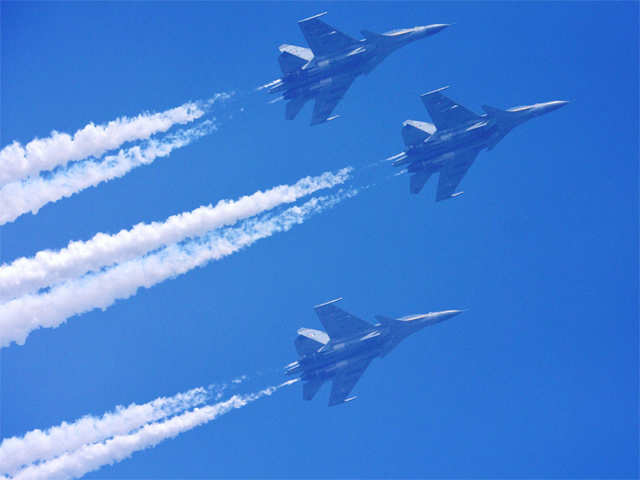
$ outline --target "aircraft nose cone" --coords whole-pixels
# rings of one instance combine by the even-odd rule
[[[438,312],[436,314],[438,318],[439,321],[447,320],[464,312],[464,310],[448,310],[444,311]]]
[[[450,26],[450,24],[434,24],[426,26],[420,27],[419,27],[425,35],[433,35]]]
[[[545,104],[540,105],[540,113],[548,113],[552,111],[556,110],[568,104],[569,103],[568,101],[564,101],[558,100],[559,101],[554,101],[543,103]]]
[[[405,321],[412,322],[416,325],[421,327],[441,322],[447,320],[456,316],[465,311],[463,310],[444,310],[446,311],[434,312],[407,317],[405,317]]]

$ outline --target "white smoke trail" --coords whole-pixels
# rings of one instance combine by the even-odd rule
[[[148,423],[162,419],[195,407],[208,401],[211,396],[211,388],[207,389],[200,387],[169,397],[162,397],[147,403],[139,405],[134,403],[126,407],[118,405],[113,412],[105,413],[102,417],[86,416],[71,423],[64,422],[58,426],[52,427],[44,431],[37,429],[27,433],[22,437],[5,438],[0,445],[0,472],[12,475],[22,467],[38,461],[45,461],[95,442],[99,442],[118,435],[126,434]]]
[[[175,125],[188,123],[203,116],[210,105],[217,100],[229,98],[230,94],[222,93],[216,95],[206,102],[188,102],[178,107],[157,113],[144,113],[132,118],[121,117],[104,125],[89,124],[71,135],[54,131],[46,138],[32,140],[24,146],[15,141],[0,150],[0,186],[31,175],[89,157],[98,157],[110,150],[117,148],[127,142],[147,139],[155,134],[167,131]]]
[[[279,214],[244,221],[240,226],[214,232],[198,240],[193,240],[181,245],[172,245],[152,254],[122,263],[101,273],[89,274],[82,278],[71,280],[54,287],[46,293],[26,295],[0,305],[0,346],[6,346],[13,342],[22,345],[31,331],[40,328],[54,328],[65,322],[69,317],[90,311],[97,308],[106,309],[117,300],[132,297],[140,287],[148,288],[170,278],[183,274],[195,268],[230,255],[252,244],[258,240],[269,237],[275,233],[287,231],[295,225],[303,222],[312,215],[316,214],[357,193],[354,189],[344,193],[323,197],[315,197],[300,206],[293,206]]]
[[[0,225],[13,221],[21,215],[30,211],[34,214],[44,205],[73,195],[85,189],[124,175],[134,168],[151,163],[156,159],[167,156],[174,150],[185,146],[216,129],[212,121],[206,120],[196,127],[178,131],[159,140],[151,139],[143,146],[133,146],[114,155],[110,155],[101,160],[88,160],[79,162],[48,177],[30,177],[25,180],[7,184],[0,188]]]
[[[163,441],[175,437],[179,434],[205,424],[235,409],[239,409],[261,398],[271,395],[279,389],[296,381],[292,380],[276,386],[272,386],[255,393],[244,395],[236,395],[225,401],[216,404],[199,407],[161,422],[151,423],[128,435],[118,435],[104,442],[85,445],[75,451],[67,453],[48,461],[26,467],[15,474],[12,478],[16,480],[61,479],[77,478],[89,472],[125,459],[131,456],[135,452],[153,447]]]
[[[32,258],[21,257],[8,265],[0,266],[0,301],[4,301],[86,273],[100,268],[129,260],[163,246],[178,242],[190,237],[200,236],[211,230],[261,213],[283,204],[294,202],[321,189],[330,188],[347,181],[352,168],[344,168],[336,173],[326,172],[319,176],[303,178],[293,185],[282,185],[263,192],[259,191],[251,195],[242,197],[235,201],[221,200],[214,206],[202,206],[192,211],[169,217],[165,222],[141,223],[128,230],[123,230],[114,235],[98,234],[86,242],[77,241],[58,251],[47,250],[39,252]]]

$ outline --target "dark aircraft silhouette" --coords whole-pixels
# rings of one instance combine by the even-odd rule
[[[311,126],[336,118],[331,114],[356,77],[370,72],[390,54],[397,49],[414,41],[435,34],[449,25],[439,24],[395,30],[381,34],[363,30],[364,39],[357,40],[337,30],[319,19],[325,12],[297,22],[310,48],[284,44],[279,47],[280,52],[279,61],[283,73],[283,77],[262,87],[268,89],[269,93],[280,93],[285,100],[290,100],[286,106],[286,119],[294,119],[308,100],[315,99],[315,105],[312,117]]]
[[[565,101],[555,101],[511,108],[507,110],[503,110],[488,106],[482,107],[486,114],[478,115],[453,101],[441,93],[445,87],[423,94],[421,98],[434,123],[408,120],[403,123],[402,134],[407,150],[389,158],[395,166],[406,166],[408,172],[413,174],[410,179],[410,192],[416,194],[420,192],[427,181],[433,173],[440,172],[436,201],[440,201],[461,195],[463,192],[453,193],[481,150],[486,148],[490,150],[515,127],[533,118],[553,111],[569,103]]]
[[[463,311],[452,310],[407,316],[397,319],[380,316],[375,317],[379,323],[373,325],[342,310],[334,304],[341,298],[313,307],[327,332],[304,328],[298,330],[298,335],[294,343],[300,359],[288,365],[285,369],[285,374],[299,376],[303,382],[303,399],[311,400],[325,381],[333,380],[329,406],[333,406],[351,401],[356,397],[347,397],[373,358],[385,356],[405,338],[423,328],[456,316]]]

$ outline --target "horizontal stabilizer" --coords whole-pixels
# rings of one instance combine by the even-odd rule
[[[303,107],[307,99],[303,97],[299,97],[289,101],[286,105],[285,113],[285,117],[288,121],[294,119]]]
[[[410,177],[410,193],[414,194],[418,194],[422,189],[430,177],[432,173],[431,171],[419,171],[419,172]]]
[[[435,133],[436,129],[435,125],[427,122],[423,122],[412,120],[408,120],[403,123],[402,132],[402,136],[406,146],[410,147],[418,145],[424,142],[428,138]]]
[[[312,400],[313,398],[321,387],[324,381],[315,379],[307,382],[303,384],[303,400]]]
[[[306,65],[307,61],[291,54],[287,52],[282,52],[278,59],[282,72],[286,75],[299,70],[305,65]]]

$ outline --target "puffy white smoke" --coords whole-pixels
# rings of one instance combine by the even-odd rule
[[[189,123],[203,116],[210,105],[217,100],[229,98],[229,94],[221,93],[204,102],[189,102],[177,107],[158,113],[143,113],[135,117],[122,117],[102,125],[90,123],[72,135],[53,131],[49,137],[33,140],[24,145],[15,141],[0,150],[0,186],[36,174],[41,171],[50,170],[68,163],[90,157],[98,157],[110,150],[116,149],[127,142],[147,139],[155,134],[167,131],[175,125]]]
[[[47,250],[39,252],[32,258],[20,258],[7,265],[0,266],[0,301],[4,301],[101,268],[132,259],[162,246],[178,242],[190,237],[200,236],[213,229],[232,224],[242,219],[248,218],[286,203],[291,203],[318,190],[333,187],[346,181],[352,168],[345,168],[335,173],[327,172],[315,177],[306,177],[291,185],[282,185],[233,200],[221,200],[214,206],[202,206],[192,211],[172,216],[163,222],[141,223],[128,230],[123,230],[113,235],[99,233],[89,240],[70,242],[68,246],[58,251]]]
[[[106,309],[117,300],[132,297],[140,287],[149,288],[163,281],[232,254],[278,232],[288,231],[293,226],[351,196],[356,194],[355,189],[324,197],[315,197],[300,206],[293,206],[278,214],[243,221],[239,226],[215,231],[199,239],[166,247],[155,253],[119,264],[105,271],[65,282],[52,288],[48,293],[26,295],[0,305],[0,346],[6,346],[13,342],[23,344],[30,332],[39,328],[54,328],[65,322],[69,317],[90,311],[97,308]]]
[[[263,397],[270,396],[279,389],[298,380],[290,380],[279,385],[266,388],[255,393],[243,395],[235,395],[227,400],[211,405],[196,408],[163,421],[146,424],[138,430],[125,435],[117,435],[103,442],[84,445],[76,450],[47,461],[31,465],[17,472],[12,478],[18,480],[70,479],[80,477],[91,471],[96,470],[103,466],[112,464],[123,460],[131,456],[135,452],[153,447],[165,440],[173,438],[182,433],[207,423],[235,409],[239,409]]]
[[[37,176],[4,185],[0,190],[0,225],[13,221],[20,216],[30,211],[34,214],[44,205],[73,195],[85,189],[124,175],[136,167],[152,163],[155,159],[168,156],[173,150],[186,146],[195,140],[209,133],[217,127],[209,119],[195,127],[178,131],[163,138],[150,140],[143,146],[134,146],[99,160],[88,160],[79,162],[48,177]]]
[[[128,433],[148,423],[162,419],[204,403],[210,399],[210,390],[200,387],[169,397],[162,397],[141,405],[117,406],[113,412],[107,412],[101,417],[85,416],[71,423],[64,422],[60,425],[44,430],[37,429],[27,433],[23,436],[4,439],[0,445],[0,472],[12,475],[22,467],[38,461],[45,461],[88,444],[99,442],[114,436]]]

